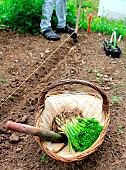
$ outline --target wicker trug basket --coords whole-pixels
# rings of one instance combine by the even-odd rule
[[[62,109],[66,109],[67,110],[69,108],[74,109],[74,107],[78,107],[79,109],[83,110],[83,117],[94,117],[99,120],[102,125],[104,125],[104,128],[101,133],[99,137],[96,141],[91,147],[86,150],[82,152],[78,152],[72,151],[71,154],[68,150],[68,146],[66,146],[62,149],[59,149],[59,152],[54,152],[55,149],[62,147],[63,143],[54,143],[46,141],[42,141],[39,137],[35,137],[36,140],[39,145],[44,152],[54,159],[59,160],[65,162],[69,162],[78,161],[86,158],[87,156],[96,151],[103,141],[108,128],[110,117],[109,107],[109,103],[108,99],[106,95],[101,88],[90,82],[82,80],[70,79],[66,80],[61,80],[57,82],[46,87],[42,92],[39,98],[38,103],[38,110],[36,114],[36,127],[41,127],[50,130],[53,119],[56,115],[62,113]],[[76,93],[66,92],[53,93],[53,95],[49,95],[49,91],[57,87],[66,84],[80,84],[84,86],[90,87],[90,88],[98,93],[98,95],[89,93],[87,92]],[[47,95],[48,92],[48,97]]]

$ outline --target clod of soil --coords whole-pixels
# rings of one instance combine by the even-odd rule
[[[10,142],[13,143],[20,141],[19,140],[19,136],[15,135],[17,134],[12,134],[9,139]]]

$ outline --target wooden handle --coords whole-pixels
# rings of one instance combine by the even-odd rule
[[[6,124],[7,131],[8,130],[10,130],[16,132],[24,133],[32,135],[36,135],[38,132],[38,128],[28,125],[23,124],[10,121],[9,120]]]
[[[78,31],[78,28],[80,16],[82,4],[82,0],[80,0],[78,11],[76,24],[75,29],[75,33],[79,32]]]
[[[48,86],[42,91],[40,96],[38,100],[38,108],[40,108],[44,106],[45,101],[45,97],[49,90],[50,90],[58,86],[60,86],[66,84],[81,84],[85,86],[88,86],[100,93],[101,97],[102,95],[103,103],[103,111],[109,111],[109,102],[107,97],[103,90],[99,87],[92,83],[84,80],[70,79],[65,79],[67,80],[62,80],[55,82],[55,83]]]
[[[24,124],[14,122],[10,121],[9,120],[6,124],[6,126],[7,130],[11,130],[11,131],[23,133],[32,135],[33,136],[37,136],[41,138],[42,140],[46,140],[54,142],[64,142],[66,141],[66,137],[58,134],[52,131],[47,130],[40,128],[39,128],[32,126]]]

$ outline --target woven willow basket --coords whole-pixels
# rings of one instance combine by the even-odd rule
[[[91,147],[86,150],[82,152],[68,151],[68,146],[63,143],[54,143],[47,141],[43,141],[38,137],[35,138],[42,150],[51,157],[57,160],[59,160],[65,162],[79,161],[85,158],[92,153],[96,151],[103,141],[108,128],[110,117],[109,106],[109,102],[106,95],[101,88],[89,82],[82,80],[71,79],[67,80],[62,80],[50,85],[43,90],[38,101],[38,110],[36,114],[36,127],[41,127],[47,130],[51,130],[52,123],[54,119],[55,115],[62,114],[64,110],[72,110],[77,109],[82,111],[83,115],[84,118],[89,117],[93,117],[98,120],[99,120],[100,124],[104,126],[104,128],[96,141]],[[86,93],[82,92],[78,93],[66,91],[55,92],[54,91],[52,95],[49,95],[49,91],[57,87],[66,84],[80,84],[84,86],[90,87],[93,90],[97,92],[97,94],[90,93],[86,92]]]

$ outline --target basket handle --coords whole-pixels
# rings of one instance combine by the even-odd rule
[[[45,97],[49,90],[50,90],[58,86],[68,84],[83,84],[81,85],[92,87],[90,88],[97,90],[95,91],[99,92],[103,100],[103,104],[102,108],[103,106],[103,111],[107,111],[108,113],[109,109],[109,102],[107,97],[103,90],[99,87],[92,83],[84,80],[70,79],[66,79],[64,80],[60,80],[56,82],[53,84],[51,84],[48,86],[42,91],[38,100],[38,108],[40,108],[44,106],[45,101]]]

